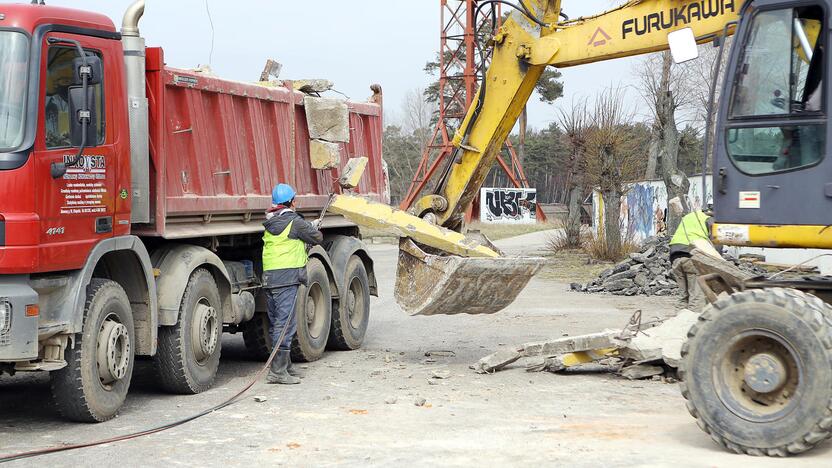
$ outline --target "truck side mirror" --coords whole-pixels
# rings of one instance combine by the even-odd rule
[[[667,40],[674,63],[679,64],[698,58],[699,54],[697,43],[692,28],[687,27],[668,33]]]
[[[85,96],[83,86],[71,86],[69,90],[70,126],[70,133],[71,143],[73,147],[91,147],[98,145],[96,106],[96,88],[88,86],[86,95]],[[82,109],[88,109],[86,112]]]
[[[101,59],[96,54],[87,53],[85,58],[83,57],[77,57],[73,59],[73,85],[82,85],[82,68],[86,58],[86,65],[89,69],[88,81],[87,82],[90,87],[101,83],[103,76],[103,71]]]

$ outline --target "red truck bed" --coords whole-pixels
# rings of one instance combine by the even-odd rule
[[[297,204],[301,210],[316,211],[323,207],[329,192],[337,190],[337,170],[311,170],[309,155],[309,137],[303,102],[304,94],[281,87],[272,88],[259,85],[226,80],[192,71],[174,69],[165,66],[162,48],[147,48],[147,89],[149,105],[150,163],[151,224],[134,225],[133,234],[174,238],[232,234],[260,231],[263,212],[270,204],[272,187],[279,182],[291,184],[298,193]],[[349,103],[350,143],[341,144],[341,166],[351,157],[366,156],[370,161],[357,191],[388,203],[387,182],[382,163],[382,105],[370,103]]]

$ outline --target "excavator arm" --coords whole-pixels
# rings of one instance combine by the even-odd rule
[[[404,310],[414,315],[470,313],[494,313],[509,305],[543,264],[542,259],[504,257],[487,239],[464,235],[464,214],[475,197],[546,67],[566,67],[668,49],[668,32],[690,27],[698,41],[704,41],[723,32],[728,24],[736,20],[744,1],[737,0],[633,0],[602,14],[560,22],[561,0],[522,0],[521,4],[497,30],[488,46],[492,48],[491,63],[481,80],[478,94],[454,138],[456,151],[440,175],[433,192],[418,199],[407,213],[388,206],[349,196],[335,196],[330,209],[362,225],[387,230],[402,237],[395,292],[397,300]],[[481,6],[496,2],[482,1]]]
[[[412,211],[421,216],[431,213],[439,224],[451,228],[457,227],[495,161],[546,66],[567,67],[668,49],[667,33],[686,27],[691,28],[695,37],[702,41],[722,33],[726,24],[736,20],[743,0],[632,0],[614,9],[598,15],[557,23],[561,2],[557,0],[527,0],[523,3],[539,21],[551,26],[543,27],[526,17],[523,12],[515,10],[494,36],[492,60],[476,98],[455,138],[457,153],[441,179],[436,193],[424,196],[415,203]]]

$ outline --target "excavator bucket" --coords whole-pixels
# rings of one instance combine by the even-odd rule
[[[434,225],[422,219],[384,204],[349,195],[339,195],[334,197],[329,208],[332,212],[340,214],[360,225],[386,231],[401,238],[395,293],[396,301],[410,315],[489,314],[500,311],[511,303],[543,265],[543,259],[530,257],[516,258],[502,256],[500,251],[483,236],[472,234],[466,235]]]
[[[490,314],[498,312],[511,304],[531,279],[544,264],[541,258],[523,257],[519,258],[503,257],[466,257],[428,254],[410,239],[406,238],[400,241],[397,275],[395,287],[395,297],[398,304],[410,315]]]

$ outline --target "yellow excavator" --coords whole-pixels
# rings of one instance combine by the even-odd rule
[[[697,57],[697,44],[712,41],[724,45],[723,37],[737,34],[725,70],[712,145],[713,152],[715,221],[712,237],[722,245],[832,249],[832,160],[824,157],[832,141],[827,124],[830,102],[825,55],[831,1],[825,0],[632,0],[599,15],[569,20],[562,13],[560,0],[480,1],[476,13],[498,2],[514,9],[490,40],[491,65],[482,75],[478,94],[454,139],[456,153],[436,182],[434,190],[417,201],[409,213],[349,196],[336,196],[331,209],[360,223],[389,230],[401,236],[396,298],[410,314],[494,313],[510,304],[540,267],[538,258],[506,258],[486,239],[465,234],[464,216],[546,66],[567,67],[669,49],[679,62]],[[832,277],[767,280],[729,277],[715,273],[700,280],[711,302],[688,334],[680,369],[682,393],[699,426],[722,446],[741,454],[783,456],[803,452],[832,435]]]

